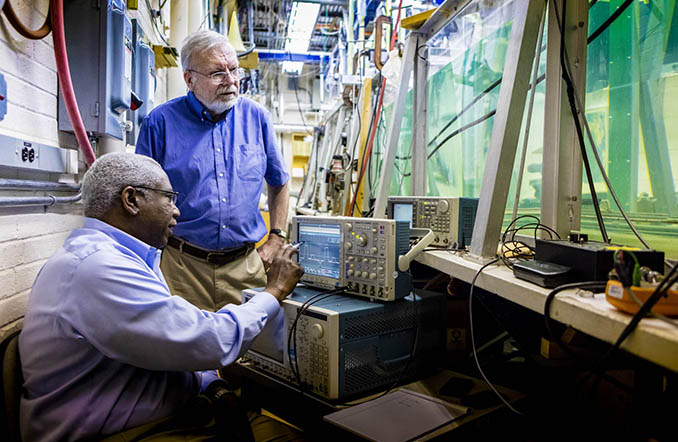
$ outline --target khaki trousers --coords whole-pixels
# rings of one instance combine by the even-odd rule
[[[267,280],[263,263],[257,251],[253,249],[245,255],[231,262],[221,265],[212,264],[167,245],[163,252],[161,263],[161,269],[171,293],[182,297],[200,309],[211,311],[216,311],[230,303],[241,304],[241,291],[245,289],[265,286]]]

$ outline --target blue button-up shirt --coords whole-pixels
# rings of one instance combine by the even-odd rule
[[[258,208],[264,178],[271,187],[283,186],[290,178],[278,145],[268,112],[254,101],[241,97],[233,108],[227,111],[223,119],[215,122],[191,91],[186,96],[174,99],[154,109],[143,121],[137,142],[136,152],[153,158],[163,166],[175,191],[179,192],[177,204],[181,212],[174,234],[192,243],[208,249],[217,250],[238,247],[247,242],[255,243],[266,234],[266,227]]]
[[[74,230],[60,250],[55,253],[42,268],[29,295],[29,304],[19,342],[26,391],[21,401],[21,431],[23,441],[71,440],[113,433],[167,416],[175,412],[216,377],[214,369],[231,363],[246,349],[272,316],[279,312],[279,302],[269,293],[258,294],[244,305],[230,304],[215,313],[201,311],[180,297],[171,296],[160,271],[158,250],[101,221],[86,217],[83,228]]]

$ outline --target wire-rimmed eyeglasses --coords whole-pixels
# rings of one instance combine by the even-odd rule
[[[143,186],[135,185],[134,186],[130,186],[136,189],[143,189],[162,193],[168,196],[173,204],[176,205],[177,200],[179,193],[177,192],[171,191],[155,188]]]
[[[216,72],[209,74],[205,74],[198,71],[192,69],[188,69],[188,71],[193,72],[205,77],[209,78],[211,82],[215,85],[223,84],[229,76],[236,81],[242,77],[244,72],[242,68],[236,67],[238,68],[230,69],[227,71],[222,71]]]

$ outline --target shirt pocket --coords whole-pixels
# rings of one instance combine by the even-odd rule
[[[244,181],[260,181],[263,179],[265,171],[265,158],[261,146],[254,144],[241,144],[235,149],[236,165],[237,173],[240,179]]]

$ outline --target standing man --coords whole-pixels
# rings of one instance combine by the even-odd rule
[[[289,176],[280,150],[277,145],[272,123],[268,112],[252,100],[238,96],[240,71],[236,53],[224,35],[211,31],[202,31],[191,35],[186,39],[181,50],[181,63],[189,92],[154,109],[143,121],[135,151],[153,158],[161,164],[179,195],[177,204],[181,212],[177,226],[163,254],[161,267],[172,293],[183,297],[200,308],[214,311],[229,303],[239,303],[242,289],[266,285],[265,270],[285,241],[289,194],[288,184]],[[264,180],[267,184],[271,231],[268,239],[256,252],[253,245],[266,235],[266,225],[259,212],[258,206]]]

